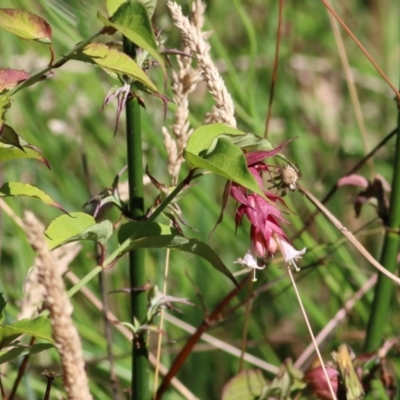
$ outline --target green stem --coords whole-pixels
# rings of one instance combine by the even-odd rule
[[[21,90],[34,84],[43,79],[44,75],[53,69],[58,68],[65,64],[75,52],[79,51],[85,47],[86,45],[90,43],[103,33],[101,31],[96,33],[90,37],[79,43],[72,49],[53,63],[47,67],[33,75],[26,80],[22,82],[7,93],[7,96],[10,97],[15,94]]]
[[[397,259],[400,242],[400,236],[399,232],[400,226],[400,137],[398,129],[396,139],[394,167],[392,182],[392,189],[390,199],[390,204],[389,217],[387,222],[387,228],[381,254],[380,263],[389,271],[394,273],[397,265]],[[364,345],[364,352],[371,352],[379,349],[382,343],[384,330],[388,316],[392,295],[393,283],[386,277],[379,273],[378,281],[375,290],[374,298],[368,323],[366,337]],[[398,117],[398,128],[400,127],[400,111]]]
[[[182,190],[189,184],[191,180],[196,178],[202,175],[193,176],[194,170],[191,170],[187,176],[187,177],[182,180],[176,187],[158,206],[145,222],[138,227],[131,236],[122,243],[119,246],[104,262],[104,266],[108,266],[115,261],[115,259],[125,253],[131,242],[133,240],[136,238],[146,229],[147,225],[154,221],[162,212]]]
[[[126,125],[129,193],[130,217],[135,220],[142,219],[144,214],[143,163],[140,111],[140,105],[137,98],[129,98],[126,104]],[[138,290],[146,284],[145,265],[145,254],[143,249],[137,249],[129,253],[129,262],[131,297],[131,312],[132,322],[136,320],[141,324],[146,324],[147,308],[147,295],[146,291]],[[148,352],[145,334],[134,335],[132,347],[131,399],[149,400],[149,369]],[[123,42],[124,48],[124,52],[130,56],[135,58],[135,49],[133,43],[124,37]]]

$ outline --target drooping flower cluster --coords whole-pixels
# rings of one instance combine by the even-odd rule
[[[276,155],[287,142],[270,151],[255,151],[246,154],[247,163],[249,170],[257,181],[258,185],[267,199],[255,193],[248,193],[247,189],[235,183],[231,183],[230,194],[239,204],[236,213],[236,228],[240,225],[244,216],[246,216],[250,222],[251,226],[250,231],[250,238],[251,242],[249,250],[243,258],[239,258],[236,262],[254,270],[254,275],[253,280],[256,280],[256,270],[265,269],[265,260],[273,256],[277,251],[281,252],[287,266],[292,265],[297,272],[299,269],[295,262],[299,258],[306,252],[305,248],[300,251],[296,250],[291,244],[280,224],[288,222],[283,217],[279,206],[286,207],[284,200],[277,194],[264,190],[263,185],[262,176],[263,172],[267,172],[271,173],[277,170],[275,166],[268,165],[261,160]],[[288,188],[293,190],[289,185]]]

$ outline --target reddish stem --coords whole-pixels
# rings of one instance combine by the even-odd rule
[[[274,61],[273,72],[270,89],[270,95],[267,116],[265,126],[264,136],[266,139],[268,135],[269,121],[270,123],[272,104],[274,96],[274,91],[276,82],[279,63],[279,51],[281,39],[282,26],[283,14],[283,6],[284,0],[279,0],[279,12],[277,32],[277,36],[275,52],[275,57]]]
[[[178,372],[185,361],[191,353],[195,345],[200,339],[203,333],[207,331],[213,324],[221,320],[221,314],[225,307],[227,307],[231,301],[248,282],[253,274],[249,274],[239,283],[239,287],[235,287],[216,307],[209,317],[205,318],[202,324],[198,327],[196,331],[189,339],[176,358],[168,373],[164,378],[155,396],[155,400],[160,400],[168,387],[172,379]]]
[[[360,49],[372,64],[396,95],[397,102],[400,102],[400,93],[394,84],[390,80],[384,72],[378,65],[372,57],[361,43],[356,37],[330,5],[327,0],[321,0],[322,2],[328,10],[340,24],[346,32],[353,40]]]

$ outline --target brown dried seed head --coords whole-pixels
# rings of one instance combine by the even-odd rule
[[[289,165],[286,165],[286,166],[282,168],[281,175],[281,180],[282,184],[284,187],[288,187],[292,190],[295,190],[297,187],[297,183],[299,179],[299,174],[294,168]]]

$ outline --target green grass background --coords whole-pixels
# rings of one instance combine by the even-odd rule
[[[301,183],[319,198],[365,154],[364,145],[370,150],[395,127],[397,117],[393,94],[351,39],[343,34],[346,50],[354,73],[367,131],[366,144],[361,138],[326,10],[319,1],[285,1],[283,32],[269,138],[276,146],[291,137],[298,137],[283,151],[302,171]],[[20,181],[33,184],[45,191],[69,211],[78,211],[89,198],[111,184],[114,177],[126,163],[124,120],[122,116],[117,134],[113,138],[116,104],[111,104],[101,113],[101,105],[109,88],[117,83],[97,67],[70,61],[49,79],[17,94],[6,120],[25,140],[41,149],[51,166],[50,170],[30,159],[0,164],[1,181]],[[206,29],[215,31],[210,39],[212,57],[217,64],[235,103],[238,128],[263,135],[273,65],[279,2],[257,0],[207,1]],[[374,271],[350,246],[343,244],[329,251],[342,237],[321,215],[311,227],[294,243],[300,248],[307,246],[308,250],[300,264],[303,270],[299,288],[315,331],[322,329],[344,303]],[[248,351],[262,359],[278,366],[288,357],[295,359],[310,341],[284,270],[275,264],[259,274],[256,287],[281,277],[269,290],[256,298],[251,313],[248,338]],[[347,1],[336,0],[334,7],[394,83],[398,83],[399,63],[398,3],[393,0]],[[101,27],[95,11],[106,9],[102,1],[89,2],[54,0],[2,0],[1,7],[24,8],[45,18],[52,25],[54,46],[58,56]],[[23,232],[3,212],[0,222],[1,232],[0,287],[8,301],[5,320],[12,322],[18,313],[25,277],[34,257]],[[199,258],[173,252],[168,290],[173,295],[188,298],[200,306],[199,291],[209,312],[232,287],[231,283]],[[74,320],[82,338],[92,390],[96,399],[111,399],[109,370],[102,316],[78,293],[74,299]],[[225,383],[238,372],[238,359],[205,345],[198,345],[177,376],[200,399],[218,399]],[[221,205],[223,180],[209,175],[192,188],[180,204],[185,220],[200,233],[185,229],[186,234],[206,240],[218,217]],[[147,109],[142,111],[145,160],[154,176],[161,182],[169,183],[160,127],[172,124],[174,106],[171,102],[164,122],[162,101],[143,95]],[[21,40],[6,32],[0,31],[0,67],[22,69],[32,74],[47,65],[48,53],[43,45]],[[248,227],[245,223],[235,235],[234,204],[230,203],[224,218],[210,242],[231,270],[237,270],[234,260],[245,253],[249,245]],[[327,358],[340,342],[350,344],[357,354],[361,350],[372,296],[369,292],[357,305],[322,352]],[[44,391],[43,369],[59,371],[56,352],[33,357],[19,392],[20,399],[41,399]],[[351,200],[358,189],[342,188],[327,206],[352,231],[376,218],[372,207],[364,207],[361,218],[355,219]],[[113,350],[116,357],[116,371],[121,388],[130,388],[130,343],[113,329]],[[241,308],[208,332],[224,341],[240,347],[245,308]],[[295,213],[289,216],[288,235],[293,237],[313,208],[299,193],[290,193],[285,199]],[[7,202],[20,217],[26,209],[33,210],[46,225],[61,213],[33,200],[7,198]],[[155,16],[155,24],[162,29],[166,47],[177,48],[180,42],[177,30],[173,26],[164,1],[159,1]],[[191,122],[195,128],[214,104],[202,85],[191,96]],[[164,341],[162,361],[168,366],[189,335],[178,328],[166,325],[167,336],[175,342]],[[107,291],[126,288],[129,283],[127,261],[123,260],[105,274]],[[149,251],[146,257],[149,281],[161,287],[165,252]],[[393,140],[374,156],[374,170],[390,182],[393,151]],[[367,234],[359,240],[378,258],[383,233],[377,220],[362,230]],[[94,267],[93,245],[85,243],[82,251],[71,267],[81,278]],[[109,294],[110,307],[122,321],[129,321],[128,294]],[[397,336],[399,327],[398,296],[396,292],[386,330],[386,337]],[[183,320],[196,326],[203,320],[203,309],[181,306]],[[2,380],[6,389],[11,387],[17,366],[16,362],[11,364]],[[146,186],[146,207],[150,206],[157,193],[152,187]],[[149,76],[163,89],[161,71],[153,70]],[[174,400],[182,397],[171,389],[164,398]],[[88,286],[99,295],[98,282],[96,278]],[[110,211],[107,217],[114,221],[119,217],[116,211]],[[359,172],[370,178],[370,170],[365,167]],[[393,360],[392,371],[400,369],[397,361]],[[88,174],[82,165],[85,156],[88,166]],[[180,2],[187,11],[188,2]]]

